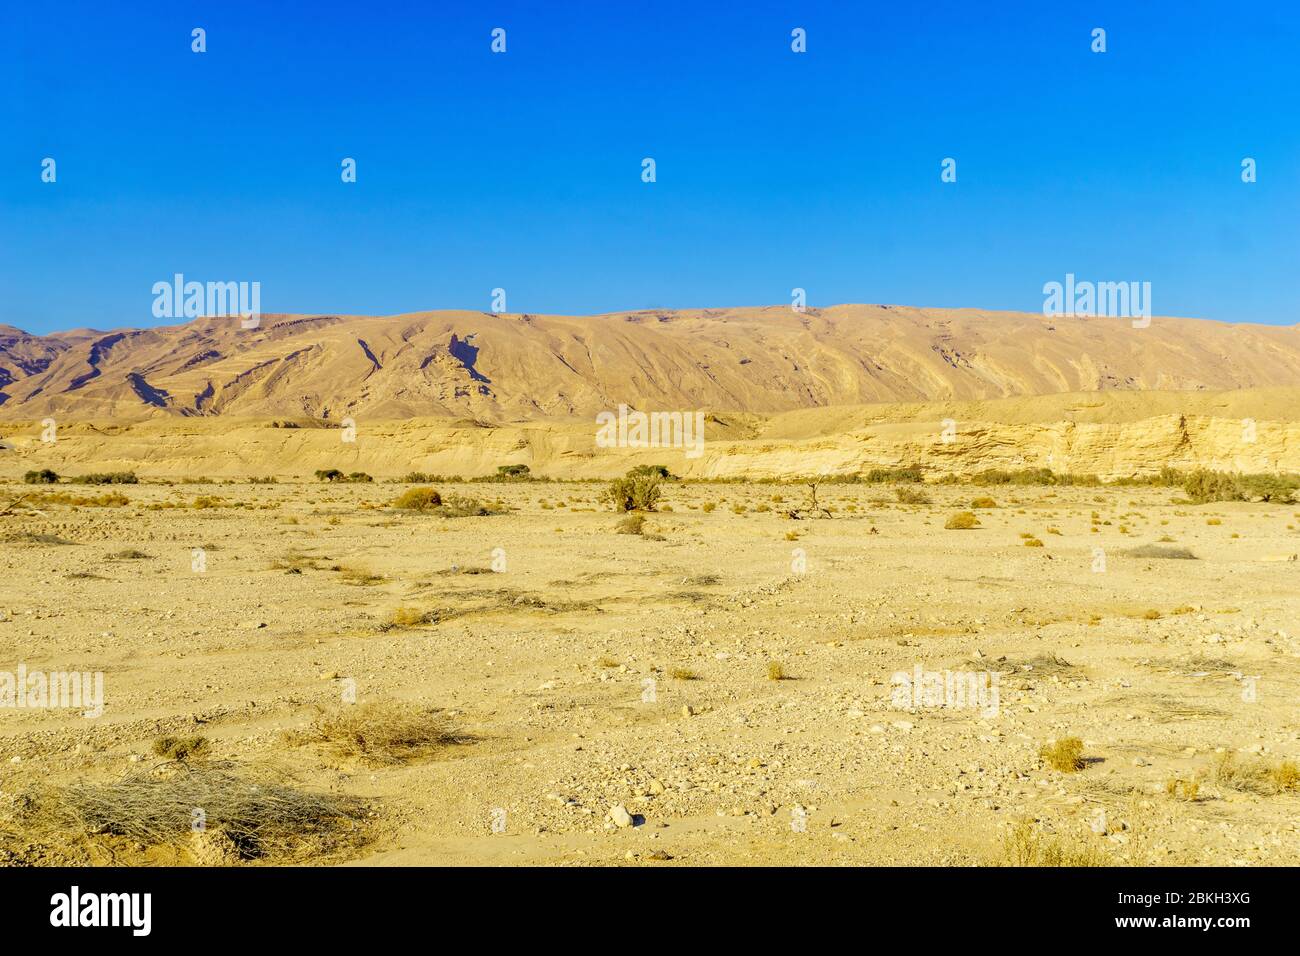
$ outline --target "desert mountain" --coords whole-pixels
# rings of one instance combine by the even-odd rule
[[[888,402],[972,401],[1085,392],[1219,391],[1300,386],[1300,326],[1276,327],[1157,317],[1144,329],[1124,319],[1046,317],[1036,314],[845,304],[801,313],[781,307],[634,312],[580,317],[442,311],[390,316],[263,316],[257,329],[243,329],[238,318],[202,318],[178,326],[33,336],[0,324],[0,418],[28,421],[52,414],[66,421],[188,416],[399,419],[451,417],[496,422],[590,416],[623,403],[644,410],[697,410],[771,415],[804,409]]]

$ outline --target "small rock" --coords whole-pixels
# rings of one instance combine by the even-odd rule
[[[609,810],[609,817],[614,824],[620,828],[626,828],[632,826],[633,822],[633,818],[626,808],[621,804],[616,804]]]

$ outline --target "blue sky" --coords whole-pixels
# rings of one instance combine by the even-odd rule
[[[385,314],[435,308],[490,309],[492,288],[505,287],[509,312],[589,313],[633,309],[789,303],[792,287],[806,288],[809,305],[867,302],[1040,311],[1043,283],[1065,278],[1150,281],[1155,314],[1286,324],[1300,322],[1300,53],[1300,9],[1289,3],[674,3],[245,3],[102,3],[6,4],[0,16],[0,321],[33,331],[153,324],[151,286],[179,272],[196,281],[260,281],[262,311]],[[342,158],[357,159],[358,182],[340,182]],[[192,28],[207,29],[207,53],[190,52]],[[490,52],[492,28],[507,29],[507,53]],[[1092,28],[1107,29],[1107,53],[1090,52]],[[792,28],[806,28],[808,53],[790,51]],[[1242,184],[1240,162],[1255,158],[1259,182]],[[939,181],[944,157],[957,159],[957,183]],[[57,160],[57,183],[41,183],[42,158]],[[656,159],[657,183],[641,182],[641,160]]]

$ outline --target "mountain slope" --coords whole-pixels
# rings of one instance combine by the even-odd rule
[[[1128,319],[1050,318],[1035,314],[849,305],[796,313],[786,307],[641,312],[579,317],[440,311],[385,317],[327,316],[264,316],[259,329],[243,330],[237,319],[199,319],[180,326],[34,336],[0,325],[0,418],[29,420],[49,415],[75,419],[142,418],[155,415],[390,419],[449,416],[497,421],[591,415],[624,402],[635,408],[777,413],[803,408],[883,402],[990,399],[1071,392],[1235,389],[1300,385],[1300,329],[1155,317],[1148,328],[1134,329]]]

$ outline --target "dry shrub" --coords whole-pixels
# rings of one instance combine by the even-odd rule
[[[671,667],[668,672],[668,676],[673,679],[687,681],[699,679],[698,675],[688,668],[682,667]]]
[[[1126,555],[1137,558],[1154,559],[1196,560],[1196,556],[1189,550],[1185,548],[1176,548],[1160,547],[1156,545],[1143,545],[1127,550]]]
[[[975,498],[971,503],[971,508],[991,509],[997,507],[996,501],[990,497],[984,496]]]
[[[1291,761],[1283,761],[1268,771],[1268,779],[1279,792],[1295,789],[1300,785],[1300,766]]]
[[[59,492],[40,496],[32,500],[32,505],[36,507],[57,504],[63,504],[73,506],[96,507],[122,507],[130,504],[130,499],[125,495],[118,492],[107,493],[98,497],[77,495],[64,492]]]
[[[434,512],[442,517],[451,518],[498,515],[503,511],[484,505],[476,499],[462,496],[450,496]]]
[[[182,761],[192,759],[201,759],[208,756],[210,748],[208,739],[200,735],[192,736],[160,736],[153,741],[151,749],[154,754],[167,760]]]
[[[463,739],[453,730],[447,718],[435,709],[412,704],[393,702],[377,702],[348,706],[317,718],[305,731],[291,732],[287,735],[290,743],[297,745],[317,743],[325,745],[337,755],[380,764],[400,764],[424,757],[446,746],[459,742]]]
[[[422,611],[418,609],[405,607],[399,607],[393,611],[389,621],[391,625],[399,627],[410,627],[430,623],[434,616],[430,612]]]
[[[616,533],[621,534],[642,535],[644,530],[645,518],[644,514],[638,513],[633,513],[622,519],[618,523],[615,528]]]
[[[202,808],[207,832],[220,831],[232,841],[241,859],[296,860],[355,848],[366,842],[366,821],[370,813],[365,804],[354,798],[302,789],[281,775],[264,769],[255,771],[230,764],[176,763],[135,771],[112,783],[78,783],[59,788],[41,787],[17,797],[9,826],[27,839],[46,840],[68,845],[103,836],[122,837],[148,847],[186,848],[192,841],[193,810]]]
[[[722,583],[722,577],[715,573],[706,573],[698,575],[687,576],[682,579],[681,583],[687,585],[708,587],[718,585]]]
[[[1004,836],[1002,848],[1004,865],[1020,867],[1096,867],[1113,865],[1104,849],[1081,842],[1068,842],[1042,835],[1029,820],[1021,820]]]
[[[944,528],[950,530],[961,530],[974,529],[980,527],[980,520],[971,512],[967,511],[964,511],[953,514],[946,522]]]
[[[75,542],[51,534],[27,532],[15,532],[0,536],[0,542],[18,545],[51,546],[74,546]]]
[[[1023,671],[1031,672],[1038,677],[1043,677],[1071,675],[1079,669],[1074,664],[1054,653],[1043,653],[1027,659],[1022,662],[1008,661],[1009,666],[1016,667]]]
[[[930,504],[931,500],[929,496],[922,491],[908,487],[901,487],[894,489],[894,491],[897,501],[904,504],[921,505]]]
[[[1084,769],[1086,763],[1082,757],[1083,747],[1082,741],[1076,737],[1069,737],[1054,742],[1041,748],[1040,753],[1041,758],[1052,768],[1062,772],[1071,773]]]
[[[340,573],[345,583],[361,586],[369,586],[377,584],[383,580],[383,576],[375,573],[360,565],[336,565],[331,569]]]
[[[442,505],[443,501],[439,492],[433,488],[425,487],[409,488],[393,502],[392,506],[399,509],[418,511],[430,511]]]
[[[220,496],[214,496],[207,495],[203,496],[196,496],[190,507],[197,510],[206,510],[224,508],[234,508],[241,507],[239,503],[230,502]]]
[[[788,676],[782,664],[774,661],[768,663],[766,670],[767,679],[775,681],[786,680]]]
[[[483,504],[477,499],[456,495],[449,495],[445,500],[437,490],[429,487],[410,488],[392,502],[391,506],[398,509],[436,515],[440,517],[452,518],[495,515],[503,512]]]
[[[310,556],[295,550],[291,550],[281,557],[271,561],[270,568],[274,570],[284,570],[291,573],[301,573],[304,569],[319,570],[319,559]]]
[[[154,556],[137,549],[126,549],[121,551],[109,554],[105,557],[109,560],[139,560],[150,559]]]
[[[1300,784],[1300,768],[1293,761],[1283,761],[1274,765],[1263,759],[1240,761],[1234,753],[1229,752],[1221,755],[1210,771],[1209,780],[1219,788],[1266,795],[1276,795],[1297,788]]]

